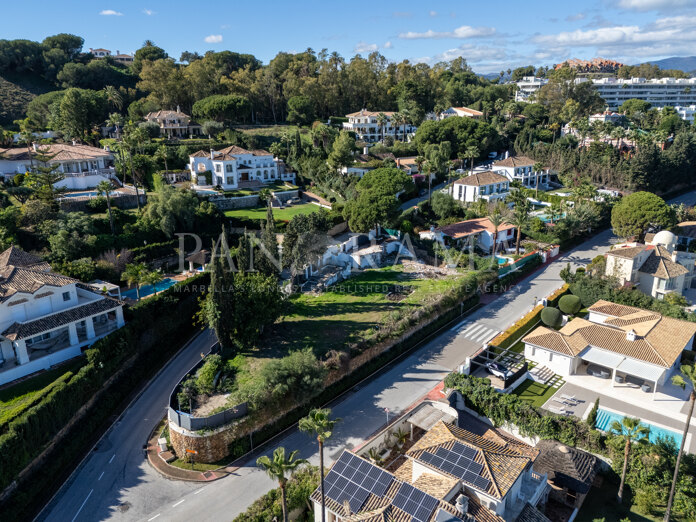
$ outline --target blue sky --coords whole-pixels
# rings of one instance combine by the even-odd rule
[[[307,48],[335,50],[345,57],[377,50],[394,62],[406,59],[430,63],[464,56],[476,72],[487,73],[527,64],[549,65],[574,57],[587,59],[599,56],[618,60],[629,64],[671,56],[688,56],[696,54],[696,0],[593,0],[589,1],[539,0],[376,1],[369,3],[330,0],[318,1],[229,0],[225,1],[138,0],[54,1],[25,0],[7,2],[0,11],[0,17],[25,23],[2,24],[0,38],[41,40],[48,35],[66,31],[85,37],[85,49],[101,47],[133,53],[148,38],[177,58],[184,51],[228,50],[251,53],[267,63],[278,51],[301,51]]]

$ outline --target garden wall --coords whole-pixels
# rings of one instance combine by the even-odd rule
[[[59,200],[60,209],[67,212],[88,211],[88,207],[87,204],[94,198],[84,197],[78,198],[64,198]],[[123,209],[137,208],[137,200],[135,194],[125,194],[111,198],[111,206],[124,210]],[[145,205],[147,202],[147,195],[142,193],[139,196],[141,205]]]
[[[215,431],[200,434],[186,430],[170,422],[169,425],[169,431],[170,441],[177,456],[181,459],[185,459],[187,455],[186,450],[193,450],[197,452],[195,456],[195,461],[205,463],[213,463],[223,459],[229,455],[229,446],[236,436],[228,429],[219,429]]]
[[[235,197],[215,196],[211,196],[207,199],[214,204],[221,210],[228,210],[244,208],[250,208],[259,206],[260,202],[258,194]],[[293,198],[299,197],[299,190],[292,190],[273,193],[283,203]]]

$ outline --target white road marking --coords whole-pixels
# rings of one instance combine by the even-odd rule
[[[181,500],[172,506],[172,507],[176,507],[185,501],[185,499],[183,499]]]
[[[198,490],[197,490],[192,494],[196,495],[203,491],[207,487],[203,487]]]
[[[91,489],[89,493],[85,499],[82,504],[73,518],[71,522],[74,522],[83,508],[87,501],[90,497],[93,491],[93,489]]]
[[[102,471],[98,479],[98,481],[101,480],[102,476],[103,478],[104,472],[105,471]]]
[[[150,522],[154,520],[160,516],[161,514],[162,513],[158,513],[158,514],[154,516],[149,519],[148,518],[148,522]]]
[[[113,460],[115,458],[115,454],[114,453],[108,463],[110,464]]]

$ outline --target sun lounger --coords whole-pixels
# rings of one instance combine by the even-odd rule
[[[564,415],[570,415],[571,412],[570,412],[564,408],[559,408],[552,406],[550,407],[549,408],[549,412],[550,411],[557,414]]]
[[[577,403],[580,401],[574,396],[572,396],[565,394],[561,394],[560,397],[565,400],[570,402]]]

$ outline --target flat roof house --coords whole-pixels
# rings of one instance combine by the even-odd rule
[[[588,308],[589,314],[587,319],[575,318],[557,331],[543,326],[537,328],[524,338],[526,358],[547,367],[563,377],[583,372],[605,379],[612,378],[615,383],[631,382],[641,386],[643,391],[655,393],[659,387],[665,384],[678,368],[683,350],[692,350],[696,324],[663,316],[655,312],[600,300]]]
[[[363,109],[357,112],[347,114],[348,122],[343,123],[343,130],[351,131],[356,134],[357,139],[369,143],[374,143],[382,140],[384,136],[392,136],[395,140],[404,141],[409,141],[415,134],[417,127],[409,123],[395,125],[392,121],[393,111],[370,111]],[[387,117],[387,121],[383,129],[378,123],[377,117],[381,113]]]
[[[505,199],[509,193],[509,181],[506,177],[491,171],[476,173],[461,178],[455,181],[449,188],[450,195],[455,199],[464,202],[475,202],[482,199],[489,202],[496,202]]]
[[[13,246],[0,254],[0,385],[54,365],[81,354],[83,348],[125,324],[121,302],[104,295],[75,279],[53,272],[49,264],[39,258]]]

